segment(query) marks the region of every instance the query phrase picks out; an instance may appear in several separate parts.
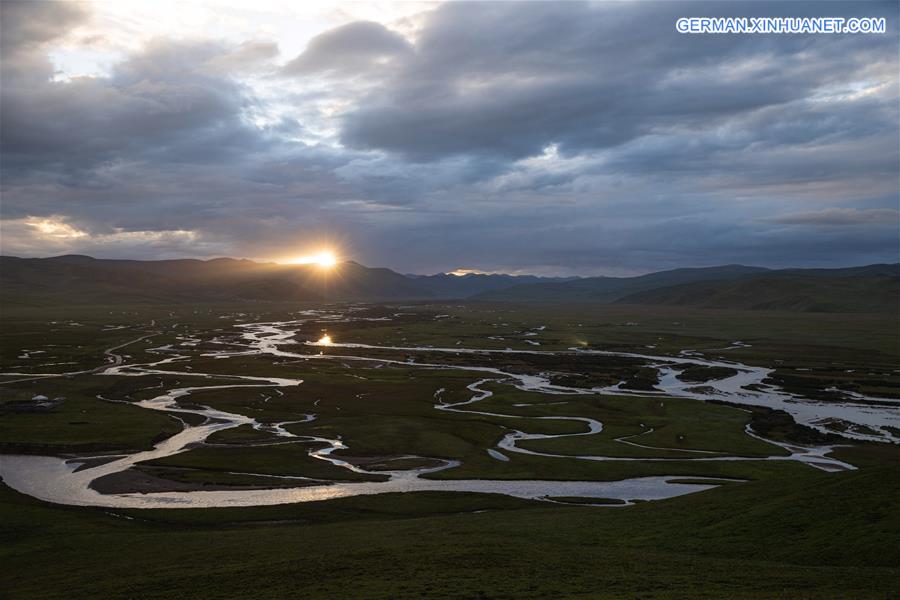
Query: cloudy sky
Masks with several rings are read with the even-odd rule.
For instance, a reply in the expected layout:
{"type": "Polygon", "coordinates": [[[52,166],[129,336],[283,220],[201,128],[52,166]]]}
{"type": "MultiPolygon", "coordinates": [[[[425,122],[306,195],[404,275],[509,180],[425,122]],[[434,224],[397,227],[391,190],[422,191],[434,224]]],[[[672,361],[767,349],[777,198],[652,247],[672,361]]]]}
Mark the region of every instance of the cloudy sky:
{"type": "Polygon", "coordinates": [[[419,2],[325,3],[280,1],[14,2],[2,1],[0,114],[2,253],[28,257],[78,253],[102,257],[153,258],[229,256],[281,260],[330,246],[344,257],[405,272],[433,272],[459,269],[550,274],[633,274],[675,267],[736,263],[770,266],[835,266],[899,260],[898,8],[896,2],[742,3],[419,2]],[[871,35],[681,35],[674,28],[678,16],[887,16],[888,33],[871,35]]]}

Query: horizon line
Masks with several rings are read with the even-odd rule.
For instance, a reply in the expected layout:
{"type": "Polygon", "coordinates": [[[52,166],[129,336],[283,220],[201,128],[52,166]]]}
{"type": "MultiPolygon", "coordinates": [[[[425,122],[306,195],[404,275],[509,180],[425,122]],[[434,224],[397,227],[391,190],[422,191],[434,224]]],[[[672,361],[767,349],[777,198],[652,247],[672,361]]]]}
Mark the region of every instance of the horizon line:
{"type": "MultiPolygon", "coordinates": [[[[773,267],[735,263],[715,264],[699,266],[679,266],[644,272],[633,275],[541,275],[521,271],[509,272],[493,270],[485,271],[478,269],[459,269],[429,273],[419,273],[403,272],[387,266],[370,266],[351,259],[339,259],[337,264],[355,264],[368,269],[387,269],[405,277],[432,277],[440,275],[446,275],[458,277],[479,276],[530,277],[544,279],[564,279],[568,280],[598,278],[619,278],[624,279],[646,275],[684,269],[710,269],[728,267],[737,267],[770,271],[811,270],[832,270],[883,265],[900,265],[900,261],[896,262],[878,262],[825,267],[821,266],[810,267],[806,266],[773,267]]],[[[206,263],[225,260],[237,262],[248,262],[261,265],[276,265],[284,267],[309,267],[314,265],[283,262],[272,259],[237,258],[230,256],[214,256],[206,258],[190,257],[166,258],[100,258],[84,254],[66,254],[47,256],[17,256],[0,252],[0,258],[10,258],[24,260],[50,260],[66,258],[82,258],[98,261],[163,262],[186,261],[193,261],[206,263]]]]}

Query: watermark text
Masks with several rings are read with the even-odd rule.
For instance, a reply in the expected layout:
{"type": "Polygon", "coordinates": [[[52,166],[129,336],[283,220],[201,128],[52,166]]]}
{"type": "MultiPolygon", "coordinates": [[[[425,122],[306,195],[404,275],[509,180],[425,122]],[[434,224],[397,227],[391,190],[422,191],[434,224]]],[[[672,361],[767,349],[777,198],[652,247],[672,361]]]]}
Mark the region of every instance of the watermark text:
{"type": "Polygon", "coordinates": [[[799,34],[820,33],[827,34],[886,33],[886,18],[863,17],[859,18],[829,17],[683,17],[676,20],[676,31],[686,34],[799,34]]]}

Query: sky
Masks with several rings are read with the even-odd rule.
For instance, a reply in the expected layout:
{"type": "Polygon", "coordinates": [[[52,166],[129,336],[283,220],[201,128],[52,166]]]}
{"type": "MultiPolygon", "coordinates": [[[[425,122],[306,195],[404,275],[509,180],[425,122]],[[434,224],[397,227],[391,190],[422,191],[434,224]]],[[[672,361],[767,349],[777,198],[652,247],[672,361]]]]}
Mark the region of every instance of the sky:
{"type": "Polygon", "coordinates": [[[287,0],[60,2],[3,0],[0,39],[0,252],[11,256],[49,256],[76,252],[102,258],[150,259],[227,256],[281,261],[331,248],[341,258],[418,274],[464,270],[552,275],[629,275],[674,268],[736,263],[774,267],[829,267],[900,261],[900,125],[898,4],[894,2],[523,2],[295,2],[287,0]],[[887,34],[683,35],[675,30],[676,19],[688,16],[814,16],[887,17],[887,34]]]}

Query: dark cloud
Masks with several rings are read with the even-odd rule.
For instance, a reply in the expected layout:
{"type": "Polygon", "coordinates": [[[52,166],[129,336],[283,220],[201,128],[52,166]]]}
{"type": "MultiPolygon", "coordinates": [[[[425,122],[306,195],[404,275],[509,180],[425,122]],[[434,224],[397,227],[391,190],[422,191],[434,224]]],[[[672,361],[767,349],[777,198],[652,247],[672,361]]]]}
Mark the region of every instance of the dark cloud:
{"type": "Polygon", "coordinates": [[[244,122],[242,116],[248,102],[241,87],[230,79],[208,74],[203,67],[211,60],[223,54],[223,48],[214,44],[193,44],[157,40],[138,54],[115,66],[109,77],[57,81],[41,78],[4,85],[0,95],[0,120],[5,173],[9,178],[13,169],[56,170],[66,173],[110,163],[150,159],[161,161],[204,161],[218,159],[228,153],[253,151],[261,141],[258,131],[244,122]]]}
{"type": "MultiPolygon", "coordinates": [[[[382,84],[345,117],[342,140],[352,147],[391,151],[420,162],[458,154],[500,155],[513,160],[538,154],[551,143],[567,154],[610,147],[672,127],[707,129],[726,119],[805,98],[818,87],[845,81],[880,60],[884,69],[897,67],[888,54],[897,42],[888,35],[877,41],[817,36],[683,36],[673,26],[679,16],[710,13],[710,3],[559,4],[539,3],[448,3],[432,13],[418,37],[415,51],[382,84]]],[[[822,10],[808,3],[771,4],[717,3],[715,13],[748,15],[817,14],[822,10]]],[[[849,8],[830,3],[829,14],[840,14],[849,8]]]]}

